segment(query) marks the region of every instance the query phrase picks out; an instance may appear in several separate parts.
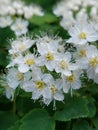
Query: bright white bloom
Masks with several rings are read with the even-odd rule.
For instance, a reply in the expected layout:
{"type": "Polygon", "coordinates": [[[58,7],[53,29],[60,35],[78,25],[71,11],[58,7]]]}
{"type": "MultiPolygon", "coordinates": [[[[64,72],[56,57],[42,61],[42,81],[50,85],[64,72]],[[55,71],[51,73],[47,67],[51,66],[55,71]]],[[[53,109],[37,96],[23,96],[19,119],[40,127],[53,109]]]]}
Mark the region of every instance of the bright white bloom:
{"type": "Polygon", "coordinates": [[[88,42],[93,42],[98,40],[98,34],[95,30],[91,24],[87,23],[79,23],[75,24],[75,26],[71,27],[68,32],[70,33],[68,34],[72,37],[68,39],[70,40],[66,41],[69,43],[74,43],[76,45],[82,45],[87,43],[88,42]]]}
{"type": "Polygon", "coordinates": [[[44,66],[45,65],[46,66],[48,70],[52,71],[55,67],[55,65],[56,61],[55,61],[57,53],[57,45],[54,44],[53,46],[52,43],[50,44],[37,44],[37,48],[39,53],[40,53],[41,56],[38,57],[37,62],[36,62],[38,66],[44,66]]]}
{"type": "Polygon", "coordinates": [[[34,4],[30,5],[26,5],[22,0],[0,0],[0,23],[1,27],[5,27],[9,25],[9,26],[12,24],[8,24],[9,22],[10,21],[14,21],[12,26],[11,27],[12,30],[15,31],[15,34],[18,35],[24,34],[28,31],[27,26],[28,26],[28,22],[26,21],[23,20],[25,20],[29,18],[32,18],[33,15],[36,15],[43,16],[44,14],[40,6],[38,6],[34,4]],[[16,19],[20,19],[20,17],[21,15],[21,18],[23,21],[16,20],[16,19]],[[11,20],[9,20],[8,16],[10,16],[10,18],[11,20]],[[14,15],[14,20],[13,18],[14,15]],[[22,24],[23,22],[23,26],[22,24]],[[20,33],[21,31],[21,34],[20,33]]]}
{"type": "Polygon", "coordinates": [[[79,60],[78,61],[79,66],[82,68],[86,69],[88,78],[90,79],[94,79],[94,78],[96,74],[97,72],[98,74],[98,52],[97,48],[93,45],[91,45],[86,48],[86,53],[85,57],[79,60]]]}
{"type": "Polygon", "coordinates": [[[11,25],[11,29],[15,32],[16,36],[19,36],[23,34],[26,34],[28,30],[28,23],[29,25],[28,21],[24,20],[20,19],[22,18],[17,18],[15,22],[11,25]]]}
{"type": "Polygon", "coordinates": [[[29,5],[31,6],[25,6],[23,9],[25,18],[28,19],[32,17],[34,15],[43,16],[45,14],[41,11],[43,10],[38,6],[34,5],[29,5]],[[29,12],[29,13],[28,14],[28,12],[29,12]]]}
{"type": "Polygon", "coordinates": [[[0,77],[0,83],[3,88],[4,86],[4,93],[8,99],[14,100],[12,99],[14,99],[14,95],[15,89],[12,88],[11,89],[10,84],[8,84],[7,77],[6,75],[2,75],[2,77],[0,77]]]}
{"type": "Polygon", "coordinates": [[[91,47],[93,47],[88,44],[85,45],[77,46],[76,49],[77,49],[74,55],[74,57],[77,61],[77,59],[82,60],[80,59],[86,57],[87,49],[91,47]]]}
{"type": "Polygon", "coordinates": [[[23,36],[25,37],[18,38],[15,40],[11,42],[11,50],[10,48],[9,53],[13,55],[14,54],[20,54],[25,51],[29,49],[33,44],[34,46],[35,41],[30,39],[30,38],[23,36]]]}
{"type": "Polygon", "coordinates": [[[32,99],[36,100],[40,98],[47,98],[45,97],[50,98],[49,87],[48,89],[49,80],[51,77],[51,75],[49,74],[44,74],[41,72],[39,72],[41,71],[37,69],[37,72],[35,68],[35,72],[33,69],[34,74],[33,72],[32,75],[32,79],[30,81],[24,82],[23,87],[24,90],[27,91],[32,92],[32,99]],[[35,73],[36,72],[36,75],[35,73]]]}
{"type": "Polygon", "coordinates": [[[60,25],[66,30],[68,30],[71,26],[75,24],[75,22],[74,18],[66,13],[66,15],[69,15],[65,17],[60,21],[60,25]],[[68,19],[68,17],[69,17],[69,18],[68,19]]]}
{"type": "Polygon", "coordinates": [[[80,76],[80,72],[79,71],[76,71],[72,72],[73,73],[69,76],[62,75],[64,76],[62,76],[63,82],[63,90],[66,94],[67,93],[71,90],[71,94],[72,94],[72,90],[78,89],[81,88],[81,82],[79,78],[80,76]]]}
{"type": "Polygon", "coordinates": [[[28,72],[24,74],[20,72],[15,68],[10,68],[12,69],[9,69],[6,79],[7,79],[8,86],[13,89],[15,90],[18,86],[18,85],[22,85],[24,81],[26,81],[30,79],[31,75],[31,74],[32,73],[28,72]]]}
{"type": "Polygon", "coordinates": [[[63,0],[59,2],[58,2],[54,8],[53,9],[53,13],[57,16],[61,16],[62,19],[61,20],[60,24],[63,28],[64,26],[64,29],[70,29],[68,28],[74,24],[72,23],[77,23],[77,21],[82,21],[87,20],[96,21],[97,23],[98,19],[98,14],[97,16],[98,8],[98,1],[96,0],[85,0],[87,1],[81,0],[69,0],[71,1],[67,0],[63,0]],[[88,12],[89,7],[90,9],[88,12]]]}
{"type": "Polygon", "coordinates": [[[89,50],[88,49],[87,55],[88,67],[87,71],[87,75],[89,79],[94,79],[94,78],[97,72],[98,75],[98,51],[96,47],[95,49],[89,50]]]}
{"type": "Polygon", "coordinates": [[[67,52],[64,54],[59,54],[56,58],[56,63],[55,70],[58,74],[59,73],[63,74],[67,76],[71,75],[71,71],[77,68],[76,67],[74,64],[70,63],[71,59],[71,53],[67,52]]]}
{"type": "Polygon", "coordinates": [[[10,16],[6,16],[8,17],[0,17],[0,27],[3,28],[11,25],[13,21],[12,20],[10,16]]]}
{"type": "Polygon", "coordinates": [[[93,52],[95,52],[95,54],[97,54],[97,50],[96,47],[94,45],[84,45],[84,46],[77,46],[77,51],[74,56],[75,57],[76,61],[79,66],[80,69],[88,69],[88,67],[89,65],[88,64],[89,63],[89,59],[91,55],[93,55],[93,52]],[[90,54],[90,56],[89,55],[90,54]],[[91,53],[91,54],[90,53],[91,53]],[[89,57],[89,58],[88,57],[89,57]]]}
{"type": "Polygon", "coordinates": [[[11,5],[11,7],[15,10],[15,14],[19,15],[23,15],[23,9],[25,5],[24,2],[19,0],[20,1],[13,1],[11,5]]]}
{"type": "Polygon", "coordinates": [[[62,81],[58,79],[59,80],[53,80],[55,79],[51,78],[49,84],[49,89],[48,93],[50,93],[50,98],[46,97],[47,98],[43,98],[43,102],[47,105],[49,105],[51,101],[55,101],[54,102],[53,106],[54,104],[54,109],[55,107],[55,103],[56,99],[58,101],[63,101],[64,100],[64,96],[62,92],[62,86],[63,88],[62,83],[62,81]]]}
{"type": "Polygon", "coordinates": [[[35,56],[32,54],[27,54],[26,56],[22,57],[19,58],[19,62],[18,59],[16,64],[18,65],[18,69],[21,73],[25,73],[30,70],[34,68],[33,67],[37,66],[36,65],[35,61],[36,62],[35,56]]]}

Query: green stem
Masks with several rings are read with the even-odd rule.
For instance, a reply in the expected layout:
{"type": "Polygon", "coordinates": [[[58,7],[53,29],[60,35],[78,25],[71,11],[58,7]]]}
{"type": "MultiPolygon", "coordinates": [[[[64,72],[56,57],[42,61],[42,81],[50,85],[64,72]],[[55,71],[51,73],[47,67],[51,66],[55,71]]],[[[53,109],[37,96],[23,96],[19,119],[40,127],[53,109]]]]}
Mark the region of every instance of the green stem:
{"type": "Polygon", "coordinates": [[[16,114],[16,97],[14,95],[13,106],[13,113],[16,114]]]}

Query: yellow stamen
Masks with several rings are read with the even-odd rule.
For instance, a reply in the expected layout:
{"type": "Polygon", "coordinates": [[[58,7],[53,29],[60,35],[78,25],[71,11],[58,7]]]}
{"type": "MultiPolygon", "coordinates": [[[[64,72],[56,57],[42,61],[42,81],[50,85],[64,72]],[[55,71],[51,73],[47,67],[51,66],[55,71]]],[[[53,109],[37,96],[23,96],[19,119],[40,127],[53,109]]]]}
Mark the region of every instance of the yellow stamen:
{"type": "Polygon", "coordinates": [[[21,32],[23,30],[23,26],[20,24],[18,24],[18,28],[21,32]]]}
{"type": "Polygon", "coordinates": [[[68,66],[67,62],[63,60],[60,62],[60,66],[62,69],[66,69],[68,66]]]}
{"type": "Polygon", "coordinates": [[[80,50],[79,52],[79,56],[82,57],[86,56],[86,50],[80,50]]]}
{"type": "Polygon", "coordinates": [[[73,73],[72,75],[67,77],[66,79],[67,81],[72,83],[75,79],[75,75],[73,73]]]}
{"type": "Polygon", "coordinates": [[[43,82],[40,80],[36,81],[35,85],[36,83],[36,88],[40,90],[44,88],[44,82],[43,82]]]}
{"type": "Polygon", "coordinates": [[[57,89],[56,90],[55,86],[51,86],[51,88],[50,89],[52,94],[56,93],[57,89]]]}
{"type": "Polygon", "coordinates": [[[19,82],[20,81],[24,79],[24,75],[21,73],[17,73],[16,78],[18,78],[19,82]]]}
{"type": "Polygon", "coordinates": [[[85,32],[80,33],[78,36],[80,39],[86,39],[87,35],[85,32]]]}
{"type": "Polygon", "coordinates": [[[20,50],[18,51],[22,51],[27,47],[23,44],[21,44],[18,49],[20,50]]]}
{"type": "Polygon", "coordinates": [[[47,60],[50,61],[54,59],[54,57],[53,53],[49,52],[48,52],[45,57],[46,57],[47,60]]]}
{"type": "Polygon", "coordinates": [[[34,59],[26,59],[25,63],[28,65],[33,65],[34,63],[34,59]]]}
{"type": "Polygon", "coordinates": [[[94,66],[98,65],[98,60],[95,56],[95,58],[91,58],[89,61],[89,65],[92,67],[96,67],[94,66]]]}

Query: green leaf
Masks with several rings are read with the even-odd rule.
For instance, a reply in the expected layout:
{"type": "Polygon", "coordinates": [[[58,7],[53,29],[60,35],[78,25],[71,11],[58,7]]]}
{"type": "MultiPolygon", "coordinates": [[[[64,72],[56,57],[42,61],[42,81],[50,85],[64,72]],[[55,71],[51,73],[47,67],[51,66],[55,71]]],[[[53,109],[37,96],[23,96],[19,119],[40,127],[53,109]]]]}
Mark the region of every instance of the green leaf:
{"type": "Polygon", "coordinates": [[[25,98],[27,97],[23,98],[21,98],[20,95],[17,99],[17,103],[16,106],[17,112],[19,116],[23,116],[24,114],[29,112],[29,111],[33,109],[31,108],[35,108],[40,107],[40,104],[38,102],[34,103],[34,101],[30,98],[25,98]]]}
{"type": "Polygon", "coordinates": [[[10,112],[4,112],[0,114],[0,130],[6,130],[11,126],[15,123],[13,122],[16,122],[18,119],[18,117],[12,113],[10,112]]]}
{"type": "Polygon", "coordinates": [[[1,85],[0,87],[0,95],[2,95],[4,91],[4,89],[1,85]]]}
{"type": "Polygon", "coordinates": [[[50,117],[49,116],[47,112],[45,110],[41,109],[35,109],[31,111],[27,114],[25,114],[27,115],[23,117],[25,118],[23,118],[21,123],[23,124],[21,125],[19,130],[55,130],[55,121],[50,117]]]}
{"type": "Polygon", "coordinates": [[[47,13],[43,16],[33,16],[32,19],[29,20],[31,23],[39,26],[46,23],[53,23],[57,21],[58,21],[58,19],[55,15],[47,13]]]}
{"type": "Polygon", "coordinates": [[[94,130],[94,129],[90,127],[88,122],[85,120],[81,120],[75,123],[74,124],[72,130],[94,130]]]}
{"type": "Polygon", "coordinates": [[[92,119],[92,121],[95,127],[98,129],[98,117],[96,117],[92,119]]]}
{"type": "Polygon", "coordinates": [[[54,118],[59,121],[68,121],[72,119],[87,117],[88,116],[87,101],[85,98],[79,97],[70,97],[72,98],[68,98],[65,102],[64,108],[62,110],[58,111],[54,114],[54,118]]]}
{"type": "Polygon", "coordinates": [[[93,98],[89,98],[88,100],[88,104],[86,105],[88,105],[88,109],[89,113],[88,112],[88,117],[94,117],[96,113],[96,108],[95,103],[93,98]]]}
{"type": "Polygon", "coordinates": [[[15,121],[15,124],[6,130],[19,130],[20,122],[21,121],[17,121],[16,123],[15,121]]]}

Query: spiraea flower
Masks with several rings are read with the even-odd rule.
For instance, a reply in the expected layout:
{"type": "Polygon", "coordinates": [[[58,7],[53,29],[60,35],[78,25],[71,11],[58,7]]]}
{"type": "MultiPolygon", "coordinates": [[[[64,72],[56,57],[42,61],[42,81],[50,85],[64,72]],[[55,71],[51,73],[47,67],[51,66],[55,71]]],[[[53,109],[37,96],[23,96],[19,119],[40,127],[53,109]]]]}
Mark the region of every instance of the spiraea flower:
{"type": "Polygon", "coordinates": [[[37,44],[38,53],[39,51],[40,55],[37,60],[37,65],[40,66],[44,66],[44,64],[47,68],[48,69],[51,71],[54,70],[56,61],[54,60],[56,60],[56,56],[58,52],[57,51],[57,45],[55,44],[52,46],[51,47],[52,43],[50,44],[37,44]]]}
{"type": "Polygon", "coordinates": [[[56,36],[50,36],[46,34],[40,36],[36,36],[36,38],[32,39],[28,37],[19,37],[15,40],[11,41],[11,49],[8,51],[10,56],[10,61],[8,65],[7,64],[8,71],[6,75],[6,79],[7,87],[5,87],[6,91],[5,92],[7,98],[12,99],[13,99],[16,89],[19,88],[27,92],[31,93],[31,99],[40,101],[42,103],[48,106],[52,101],[54,109],[56,106],[56,101],[60,101],[63,102],[65,97],[67,93],[71,93],[81,88],[84,83],[82,85],[81,75],[85,73],[86,73],[88,79],[92,79],[95,83],[98,83],[98,50],[95,43],[93,46],[92,43],[93,42],[97,40],[97,34],[95,30],[92,26],[91,24],[86,22],[86,24],[80,25],[82,24],[78,24],[74,26],[69,30],[69,34],[71,35],[71,38],[66,42],[64,39],[64,41],[60,38],[56,36]],[[67,44],[72,48],[70,49],[66,49],[67,44]],[[70,40],[71,44],[67,42],[70,40]]]}
{"type": "Polygon", "coordinates": [[[32,69],[33,69],[34,65],[35,67],[36,65],[35,61],[36,62],[35,56],[32,54],[28,54],[23,57],[20,57],[18,62],[18,58],[17,61],[17,63],[16,63],[18,66],[18,70],[23,73],[25,73],[32,69]]]}
{"type": "Polygon", "coordinates": [[[7,81],[9,87],[15,90],[18,86],[19,85],[23,83],[25,81],[30,79],[31,75],[31,74],[28,70],[28,72],[24,74],[20,72],[15,68],[12,68],[8,70],[8,73],[6,77],[7,81]]]}
{"type": "Polygon", "coordinates": [[[63,85],[62,87],[62,81],[59,79],[55,80],[52,78],[51,78],[48,84],[49,85],[48,88],[49,88],[48,92],[50,96],[51,97],[47,97],[47,96],[43,98],[43,102],[47,105],[49,105],[52,100],[54,102],[53,106],[55,109],[55,101],[63,101],[64,100],[64,96],[62,90],[63,85]]]}
{"type": "Polygon", "coordinates": [[[65,0],[61,0],[63,1],[59,1],[55,6],[53,9],[53,13],[58,17],[62,16],[61,17],[60,25],[66,30],[67,30],[76,23],[78,22],[76,21],[80,21],[82,22],[86,20],[94,21],[95,23],[95,20],[97,24],[98,18],[98,14],[97,16],[98,8],[98,1],[94,0],[87,0],[85,1],[81,0],[75,1],[77,0],[69,0],[71,1],[65,0]],[[88,10],[89,8],[89,12],[88,10]]]}
{"type": "Polygon", "coordinates": [[[72,90],[75,90],[81,88],[80,74],[82,72],[80,71],[81,72],[77,71],[73,71],[70,76],[68,76],[62,75],[63,85],[63,89],[64,93],[68,93],[70,90],[72,95],[72,90]]]}
{"type": "Polygon", "coordinates": [[[24,2],[21,0],[8,0],[8,3],[7,0],[0,0],[0,22],[1,20],[0,25],[0,27],[4,28],[5,27],[10,26],[12,31],[14,31],[14,32],[16,36],[20,36],[26,34],[28,31],[28,26],[29,24],[28,19],[32,18],[34,15],[43,16],[44,14],[44,12],[43,12],[41,7],[32,3],[31,5],[26,5],[25,2],[24,2]]]}
{"type": "Polygon", "coordinates": [[[78,23],[74,25],[76,26],[71,27],[68,32],[71,37],[72,38],[68,38],[70,39],[66,42],[70,43],[74,43],[76,45],[82,45],[87,43],[88,42],[93,42],[98,40],[98,34],[95,30],[91,24],[87,23],[81,23],[81,21],[78,25],[78,23]]]}
{"type": "Polygon", "coordinates": [[[26,51],[30,49],[29,48],[33,45],[34,45],[35,41],[29,38],[29,37],[23,36],[25,37],[18,37],[15,41],[14,39],[11,43],[11,49],[9,50],[9,54],[13,55],[16,54],[18,55],[21,54],[26,51]]]}
{"type": "Polygon", "coordinates": [[[70,76],[71,75],[71,71],[75,69],[76,69],[76,68],[75,64],[72,64],[71,61],[71,53],[67,52],[63,54],[58,54],[58,56],[56,58],[56,62],[55,71],[58,73],[65,74],[63,75],[70,76]]]}
{"type": "Polygon", "coordinates": [[[11,29],[15,32],[16,36],[21,36],[19,35],[26,34],[28,30],[28,28],[29,22],[20,18],[17,18],[15,22],[11,25],[11,29]]]}

